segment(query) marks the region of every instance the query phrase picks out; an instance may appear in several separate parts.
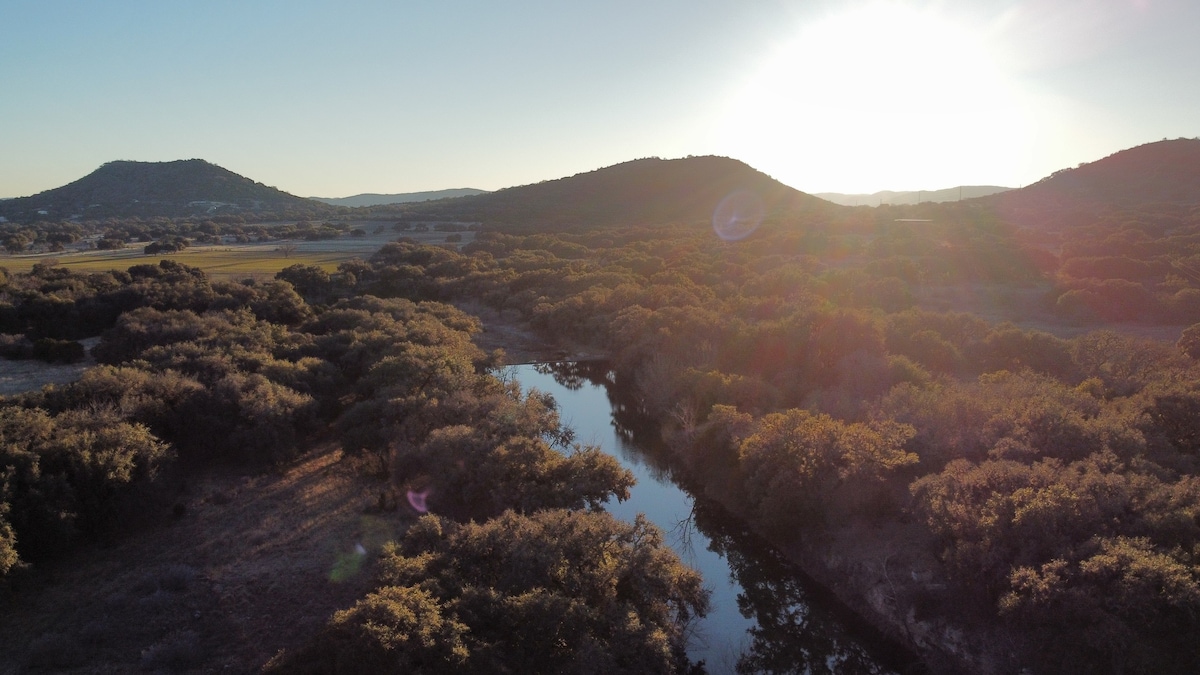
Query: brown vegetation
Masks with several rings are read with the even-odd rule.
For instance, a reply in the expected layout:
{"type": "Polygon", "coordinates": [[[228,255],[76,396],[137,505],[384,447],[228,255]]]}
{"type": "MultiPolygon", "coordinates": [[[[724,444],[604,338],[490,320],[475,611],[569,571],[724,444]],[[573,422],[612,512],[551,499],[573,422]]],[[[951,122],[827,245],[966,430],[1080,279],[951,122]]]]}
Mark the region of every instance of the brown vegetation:
{"type": "MultiPolygon", "coordinates": [[[[540,598],[572,615],[588,616],[570,635],[580,641],[551,654],[500,642],[477,621],[477,597],[440,597],[435,613],[451,626],[474,625],[469,651],[442,644],[479,673],[514,667],[542,671],[595,658],[619,635],[608,661],[631,672],[685,669],[684,636],[689,618],[705,611],[706,593],[648,523],[629,532],[602,512],[607,499],[626,497],[633,476],[600,450],[574,445],[549,399],[493,375],[500,354],[487,355],[470,342],[479,322],[446,304],[395,298],[398,289],[422,289],[421,279],[384,265],[350,261],[333,274],[297,263],[269,282],[213,282],[199,269],[165,261],[104,274],[82,275],[48,266],[6,280],[8,327],[23,331],[23,340],[104,332],[92,352],[99,364],[72,383],[0,400],[0,588],[20,609],[9,616],[23,627],[5,633],[26,641],[5,653],[6,667],[90,672],[141,667],[176,671],[221,667],[249,670],[283,648],[276,662],[302,664],[310,672],[332,672],[341,663],[359,663],[358,672],[387,672],[431,657],[409,645],[425,627],[397,622],[380,629],[375,614],[434,601],[429,584],[370,571],[382,541],[401,536],[415,512],[434,511],[423,526],[452,534],[477,523],[518,551],[547,551],[537,528],[558,518],[585,536],[558,554],[521,562],[532,579],[490,608],[488,622],[502,627],[527,623],[540,598]],[[620,553],[634,559],[619,570],[585,567],[579,580],[552,589],[546,584],[560,571],[620,553]],[[612,583],[620,590],[621,607],[612,612],[612,597],[584,591],[612,583]],[[282,480],[261,474],[269,468],[285,469],[282,480]],[[355,607],[326,618],[369,590],[355,607]],[[339,642],[341,631],[370,638],[339,642]],[[98,546],[114,549],[80,559],[98,546]],[[318,442],[332,438],[340,452],[318,442]]],[[[404,538],[408,553],[424,561],[434,540],[404,538]]],[[[458,578],[490,587],[482,565],[461,568],[458,578]]]]}
{"type": "MultiPolygon", "coordinates": [[[[1025,233],[991,223],[986,213],[942,212],[960,219],[920,227],[882,222],[882,210],[837,222],[769,221],[743,242],[722,241],[706,227],[667,227],[520,236],[486,233],[457,253],[395,243],[372,258],[375,278],[405,279],[375,292],[433,299],[472,298],[502,315],[520,316],[547,339],[609,353],[618,383],[635,391],[639,412],[662,422],[682,464],[717,498],[804,561],[855,605],[942,667],[997,671],[1026,665],[1040,672],[1119,670],[1186,673],[1194,664],[1185,643],[1194,637],[1200,573],[1191,552],[1200,541],[1192,436],[1195,362],[1175,347],[1096,330],[1112,317],[1145,325],[1172,321],[1174,336],[1198,317],[1170,298],[1195,290],[1182,276],[1133,282],[1121,277],[1168,273],[1150,257],[1137,264],[1079,262],[1060,270],[1026,248],[1025,233]],[[1043,289],[1036,316],[1072,329],[1070,339],[966,314],[921,310],[916,299],[936,288],[1043,289]],[[1093,293],[1141,291],[1124,305],[1098,299],[1108,313],[1081,315],[1063,309],[1076,274],[1107,274],[1093,293]]],[[[1062,234],[1067,244],[1096,238],[1079,230],[1062,234]]],[[[1194,216],[1178,214],[1178,227],[1194,227],[1194,216]]],[[[975,298],[977,305],[997,310],[995,298],[975,298]]],[[[1119,233],[1122,224],[1096,225],[1119,233]]]]}
{"type": "MultiPolygon", "coordinates": [[[[587,662],[630,672],[685,668],[680,636],[704,601],[677,560],[656,548],[653,531],[627,533],[600,512],[605,499],[623,496],[631,477],[604,454],[573,446],[550,402],[491,375],[502,358],[473,344],[481,322],[443,302],[488,308],[490,320],[526,324],[546,343],[608,355],[616,384],[633,397],[622,413],[658,419],[677,461],[706,492],[777,542],[862,612],[921,653],[932,670],[1185,673],[1200,669],[1200,449],[1197,339],[1200,323],[1200,215],[1191,201],[1090,200],[1086,209],[1031,202],[1023,213],[995,210],[986,202],[830,210],[746,173],[770,190],[732,237],[673,191],[691,183],[707,211],[734,174],[708,160],[686,163],[690,179],[671,182],[653,160],[462,202],[492,209],[495,222],[520,221],[527,235],[484,232],[458,250],[401,240],[332,270],[297,261],[268,282],[213,282],[198,270],[171,261],[89,276],[42,265],[26,276],[4,277],[0,329],[49,354],[67,354],[73,339],[106,331],[94,354],[102,364],[71,385],[4,401],[0,560],[16,583],[111,535],[122,507],[154,503],[155,476],[166,468],[290,466],[305,439],[336,439],[344,454],[435,513],[387,550],[365,597],[334,615],[312,638],[273,659],[275,669],[333,673],[343,663],[371,671],[562,670],[587,662]],[[539,622],[549,617],[576,630],[547,646],[539,622]],[[493,628],[510,624],[535,627],[510,645],[493,628]],[[660,222],[676,217],[681,225],[598,229],[614,222],[660,222]],[[649,553],[663,576],[621,562],[649,553]],[[616,194],[573,204],[587,185],[616,194]],[[492,568],[482,550],[502,552],[509,572],[492,568]],[[529,551],[544,551],[545,570],[525,568],[529,551]],[[1167,342],[1130,337],[1135,330],[1169,333],[1167,342]],[[615,566],[602,569],[581,564],[601,557],[615,566]],[[615,587],[621,602],[595,589],[615,587]]],[[[210,633],[174,623],[141,652],[147,666],[184,667],[210,633]]],[[[1002,197],[1005,205],[1077,179],[1102,186],[1134,152],[1002,197]]],[[[50,667],[69,639],[49,630],[26,649],[26,665],[50,667]]],[[[154,587],[152,605],[188,583],[189,571],[174,567],[154,587]]],[[[67,225],[32,229],[37,236],[70,236],[67,225]]],[[[387,511],[401,501],[384,489],[374,508],[387,511]]],[[[309,223],[303,231],[318,239],[336,228],[309,223]]]]}

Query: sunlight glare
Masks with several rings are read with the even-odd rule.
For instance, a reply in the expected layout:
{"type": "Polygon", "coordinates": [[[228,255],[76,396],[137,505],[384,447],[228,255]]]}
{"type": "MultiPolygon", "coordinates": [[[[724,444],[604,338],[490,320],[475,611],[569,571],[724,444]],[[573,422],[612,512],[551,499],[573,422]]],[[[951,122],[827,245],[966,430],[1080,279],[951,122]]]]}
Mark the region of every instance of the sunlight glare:
{"type": "Polygon", "coordinates": [[[795,39],[773,51],[728,108],[717,143],[731,154],[804,191],[867,192],[884,189],[936,189],[991,175],[1004,175],[1004,164],[1019,161],[1027,135],[1026,104],[988,49],[983,29],[972,30],[930,10],[919,10],[897,3],[875,3],[833,14],[805,25],[795,39]]]}
{"type": "Polygon", "coordinates": [[[714,211],[712,219],[714,232],[724,241],[738,241],[752,233],[761,222],[765,214],[765,208],[760,198],[753,192],[738,190],[725,197],[714,211]]]}
{"type": "Polygon", "coordinates": [[[432,491],[431,489],[427,489],[419,491],[408,490],[406,494],[407,500],[410,506],[419,513],[423,514],[428,513],[428,509],[427,500],[432,491]]]}

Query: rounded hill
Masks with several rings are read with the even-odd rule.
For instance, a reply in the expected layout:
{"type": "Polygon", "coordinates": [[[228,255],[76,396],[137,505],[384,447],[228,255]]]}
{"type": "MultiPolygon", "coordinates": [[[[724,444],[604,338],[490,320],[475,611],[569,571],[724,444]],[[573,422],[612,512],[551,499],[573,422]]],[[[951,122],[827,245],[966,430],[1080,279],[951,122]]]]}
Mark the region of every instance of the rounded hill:
{"type": "Polygon", "coordinates": [[[72,183],[31,196],[6,201],[0,204],[0,213],[12,220],[61,219],[76,217],[93,218],[139,216],[181,216],[208,213],[269,212],[324,212],[330,210],[328,206],[269,187],[204,160],[192,159],[164,162],[115,161],[104,164],[95,171],[72,183]]]}
{"type": "Polygon", "coordinates": [[[612,225],[641,225],[708,220],[724,198],[738,191],[750,192],[762,202],[767,215],[786,212],[824,210],[838,207],[785,185],[737,160],[713,156],[676,159],[647,158],[635,160],[564,178],[500,190],[495,192],[411,207],[406,210],[410,217],[468,220],[523,230],[567,230],[612,225]]]}
{"type": "Polygon", "coordinates": [[[1099,160],[1059,171],[1027,187],[983,198],[998,207],[1006,214],[1019,220],[1048,222],[1060,214],[1072,212],[1092,213],[1117,209],[1135,209],[1155,205],[1168,205],[1189,207],[1200,205],[1200,139],[1181,138],[1150,143],[1121,151],[1099,160]]]}

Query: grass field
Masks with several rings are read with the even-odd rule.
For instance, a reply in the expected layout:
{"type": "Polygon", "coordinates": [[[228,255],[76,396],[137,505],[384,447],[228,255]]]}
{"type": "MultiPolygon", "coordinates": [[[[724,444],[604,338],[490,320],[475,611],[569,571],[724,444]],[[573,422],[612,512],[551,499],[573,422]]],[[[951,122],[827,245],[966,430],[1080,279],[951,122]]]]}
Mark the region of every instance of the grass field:
{"type": "MultiPolygon", "coordinates": [[[[138,264],[156,264],[164,258],[204,270],[213,278],[236,279],[272,276],[286,267],[297,264],[317,266],[329,272],[335,271],[340,263],[355,258],[367,258],[384,244],[400,236],[390,232],[369,236],[319,241],[274,242],[232,245],[194,246],[177,253],[145,255],[140,244],[116,251],[95,250],[0,257],[0,266],[12,273],[28,272],[38,263],[54,258],[60,266],[74,271],[89,272],[126,269],[138,264]],[[283,243],[295,244],[296,250],[286,257],[279,249],[283,243]]],[[[445,243],[446,233],[430,232],[404,234],[422,243],[445,243]]],[[[462,233],[463,244],[472,240],[473,232],[462,233]]]]}

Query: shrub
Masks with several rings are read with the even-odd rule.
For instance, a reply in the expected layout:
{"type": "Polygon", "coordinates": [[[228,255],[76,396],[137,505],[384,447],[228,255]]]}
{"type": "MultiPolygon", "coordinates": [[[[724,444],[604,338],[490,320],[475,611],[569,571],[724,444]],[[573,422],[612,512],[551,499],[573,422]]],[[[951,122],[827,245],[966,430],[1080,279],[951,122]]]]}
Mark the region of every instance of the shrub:
{"type": "Polygon", "coordinates": [[[49,338],[41,338],[34,342],[32,354],[36,359],[50,363],[73,363],[83,360],[87,354],[83,345],[75,341],[49,338]]]}

